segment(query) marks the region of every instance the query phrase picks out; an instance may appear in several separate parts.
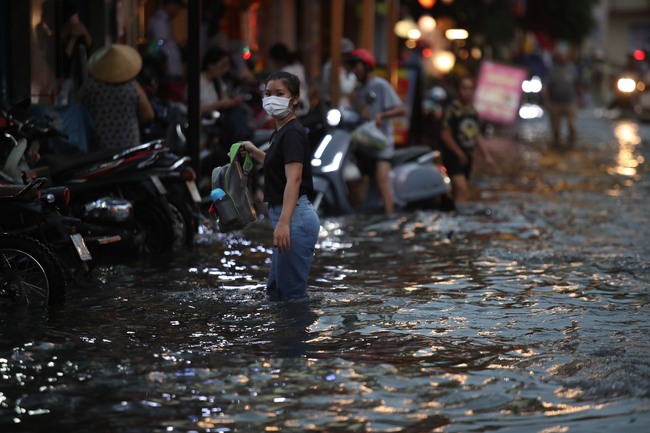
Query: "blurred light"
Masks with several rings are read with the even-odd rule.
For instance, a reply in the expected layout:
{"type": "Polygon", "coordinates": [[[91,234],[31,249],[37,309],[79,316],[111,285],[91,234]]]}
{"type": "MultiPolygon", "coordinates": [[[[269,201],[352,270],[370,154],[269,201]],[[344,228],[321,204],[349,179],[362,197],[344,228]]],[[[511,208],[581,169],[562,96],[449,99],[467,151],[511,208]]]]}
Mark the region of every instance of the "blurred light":
{"type": "Polygon", "coordinates": [[[417,41],[413,39],[409,39],[405,42],[405,46],[410,49],[413,49],[417,47],[417,41]]]}
{"type": "Polygon", "coordinates": [[[449,51],[439,51],[432,57],[432,62],[435,68],[444,73],[449,72],[453,67],[455,63],[455,57],[453,53],[449,51]]]}
{"type": "Polygon", "coordinates": [[[421,6],[425,8],[432,8],[434,5],[436,1],[437,0],[418,0],[421,6]]]}
{"type": "Polygon", "coordinates": [[[422,50],[422,56],[425,58],[429,58],[431,57],[433,53],[432,49],[427,47],[422,50]]]}
{"type": "Polygon", "coordinates": [[[253,56],[249,47],[245,47],[242,51],[242,56],[244,60],[248,60],[253,56]]]}
{"type": "Polygon", "coordinates": [[[394,27],[394,32],[397,36],[401,38],[408,39],[409,37],[409,32],[412,30],[418,30],[417,25],[412,18],[406,18],[397,22],[394,27]]]}
{"type": "Polygon", "coordinates": [[[540,118],[543,116],[544,112],[542,108],[539,105],[535,104],[526,103],[521,106],[519,110],[519,116],[523,119],[531,119],[540,118]]]}
{"type": "Polygon", "coordinates": [[[337,109],[332,109],[327,112],[326,118],[327,120],[327,124],[331,126],[338,126],[341,121],[342,117],[342,112],[337,109]]]}
{"type": "Polygon", "coordinates": [[[642,50],[638,50],[638,49],[633,52],[634,59],[640,61],[644,61],[646,57],[646,55],[644,51],[642,50]]]}
{"type": "Polygon", "coordinates": [[[524,80],[522,83],[522,91],[525,93],[539,93],[542,89],[542,83],[541,79],[537,76],[533,76],[530,80],[524,80]]]}
{"type": "Polygon", "coordinates": [[[416,28],[417,29],[413,29],[409,30],[407,35],[409,39],[413,39],[416,40],[420,38],[421,36],[421,32],[416,28]]]}
{"type": "Polygon", "coordinates": [[[636,88],[636,82],[634,79],[630,78],[620,78],[617,83],[617,86],[618,90],[624,93],[629,93],[633,92],[636,88]]]}
{"type": "Polygon", "coordinates": [[[482,57],[482,53],[481,49],[477,47],[473,47],[471,50],[471,54],[472,58],[476,59],[480,59],[482,57]]]}
{"type": "Polygon", "coordinates": [[[463,40],[468,38],[468,34],[467,30],[463,29],[449,29],[445,31],[445,35],[447,39],[452,40],[463,40]]]}
{"type": "Polygon", "coordinates": [[[434,18],[428,15],[422,15],[418,20],[418,25],[421,31],[426,33],[428,32],[432,32],[436,27],[436,22],[434,18]]]}
{"type": "Polygon", "coordinates": [[[637,175],[640,165],[644,161],[643,157],[639,154],[638,146],[643,142],[639,133],[639,126],[633,122],[622,122],[614,129],[614,134],[617,139],[620,146],[617,157],[616,166],[608,169],[609,173],[632,177],[637,175]]]}

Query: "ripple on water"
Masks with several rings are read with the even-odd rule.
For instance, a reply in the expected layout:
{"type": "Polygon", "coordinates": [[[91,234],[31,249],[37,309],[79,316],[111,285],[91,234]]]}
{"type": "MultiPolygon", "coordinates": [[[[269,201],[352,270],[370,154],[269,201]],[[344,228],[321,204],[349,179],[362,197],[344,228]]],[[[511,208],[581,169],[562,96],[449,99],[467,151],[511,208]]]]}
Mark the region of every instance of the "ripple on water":
{"type": "Polygon", "coordinates": [[[479,201],[455,215],[433,212],[402,213],[392,217],[362,216],[324,219],[313,268],[309,302],[281,304],[267,302],[263,291],[269,262],[271,227],[263,222],[245,233],[221,234],[205,229],[194,252],[177,255],[168,261],[98,268],[98,283],[72,289],[65,306],[39,314],[17,309],[0,313],[0,430],[43,431],[54,428],[67,431],[299,431],[304,432],[365,431],[536,431],[638,431],[650,421],[650,385],[648,301],[647,191],[600,166],[614,160],[611,145],[599,143],[588,157],[580,148],[565,155],[538,156],[532,144],[526,151],[527,172],[475,178],[486,189],[479,201]],[[587,166],[570,172],[582,155],[587,166]]]}

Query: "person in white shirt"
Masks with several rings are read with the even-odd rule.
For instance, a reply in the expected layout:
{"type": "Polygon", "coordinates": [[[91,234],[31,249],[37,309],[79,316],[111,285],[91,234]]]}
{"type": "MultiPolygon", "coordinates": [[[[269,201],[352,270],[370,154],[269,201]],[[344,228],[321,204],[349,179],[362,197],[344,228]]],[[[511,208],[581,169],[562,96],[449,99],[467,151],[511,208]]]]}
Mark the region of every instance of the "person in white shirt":
{"type": "Polygon", "coordinates": [[[199,111],[201,116],[210,117],[210,112],[219,111],[219,118],[213,127],[203,127],[201,140],[204,147],[210,148],[218,153],[224,160],[232,143],[251,139],[253,135],[253,130],[250,125],[251,121],[250,108],[244,103],[244,99],[240,96],[234,96],[230,94],[230,90],[224,79],[231,69],[231,58],[229,52],[219,47],[214,47],[207,50],[203,57],[202,70],[200,77],[200,106],[199,111]]]}
{"type": "Polygon", "coordinates": [[[291,52],[286,44],[279,42],[272,45],[269,50],[269,56],[273,71],[283,71],[288,72],[298,77],[300,81],[300,94],[301,96],[299,106],[296,111],[299,117],[308,113],[310,109],[310,94],[304,66],[296,59],[295,55],[291,52]]]}
{"type": "MultiPolygon", "coordinates": [[[[341,51],[342,59],[339,71],[339,83],[340,91],[339,108],[349,108],[351,105],[351,97],[357,85],[357,80],[355,75],[347,66],[346,59],[355,48],[354,42],[347,38],[341,39],[341,51]]],[[[328,59],[323,66],[320,79],[320,85],[323,97],[329,100],[330,96],[331,78],[331,59],[328,59]]]]}
{"type": "Polygon", "coordinates": [[[152,40],[163,43],[167,56],[166,71],[167,77],[178,78],[183,77],[183,67],[180,49],[174,37],[171,24],[173,19],[185,6],[184,0],[164,0],[161,7],[154,12],[149,21],[148,26],[149,35],[152,40]]]}

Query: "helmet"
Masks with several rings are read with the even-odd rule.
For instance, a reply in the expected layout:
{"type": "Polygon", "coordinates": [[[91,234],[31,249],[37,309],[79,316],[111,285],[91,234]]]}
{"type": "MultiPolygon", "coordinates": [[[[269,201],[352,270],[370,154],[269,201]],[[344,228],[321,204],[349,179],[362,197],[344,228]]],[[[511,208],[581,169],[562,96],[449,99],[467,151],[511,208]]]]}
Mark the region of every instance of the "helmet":
{"type": "Polygon", "coordinates": [[[363,49],[354,49],[350,54],[348,61],[350,63],[362,62],[373,70],[376,66],[376,61],[375,57],[369,50],[363,49]]]}
{"type": "Polygon", "coordinates": [[[429,90],[429,97],[433,100],[438,102],[443,101],[448,98],[447,97],[447,93],[443,87],[439,86],[435,86],[429,90]]]}

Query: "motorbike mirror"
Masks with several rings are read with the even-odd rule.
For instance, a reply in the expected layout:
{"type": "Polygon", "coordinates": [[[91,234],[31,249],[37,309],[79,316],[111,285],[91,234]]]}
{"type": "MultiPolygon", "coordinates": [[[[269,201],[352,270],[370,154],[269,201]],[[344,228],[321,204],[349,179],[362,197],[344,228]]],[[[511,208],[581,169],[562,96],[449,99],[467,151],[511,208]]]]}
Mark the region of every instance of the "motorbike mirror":
{"type": "Polygon", "coordinates": [[[365,99],[366,103],[370,105],[371,104],[377,99],[377,95],[376,93],[371,91],[366,94],[365,99]]]}

